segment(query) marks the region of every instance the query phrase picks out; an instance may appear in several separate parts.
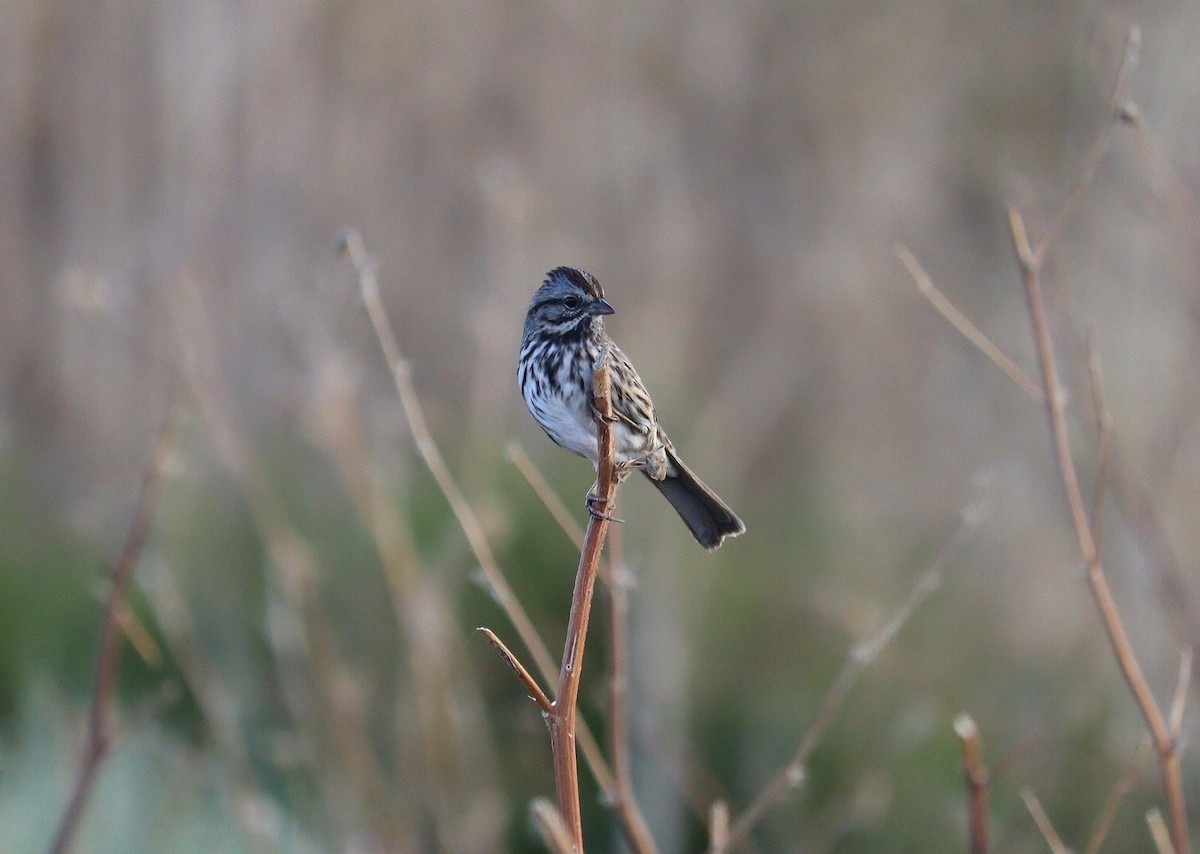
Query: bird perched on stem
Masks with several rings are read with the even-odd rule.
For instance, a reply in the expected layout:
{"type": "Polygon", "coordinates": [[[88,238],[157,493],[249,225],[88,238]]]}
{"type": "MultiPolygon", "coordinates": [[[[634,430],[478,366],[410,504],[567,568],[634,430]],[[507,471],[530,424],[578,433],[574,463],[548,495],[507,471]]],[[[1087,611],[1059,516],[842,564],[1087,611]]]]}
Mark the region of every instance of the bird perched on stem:
{"type": "Polygon", "coordinates": [[[565,449],[598,463],[597,416],[593,399],[593,366],[606,347],[611,374],[615,453],[621,469],[639,468],[676,510],[698,542],[707,549],[717,549],[726,537],[743,533],[746,527],[733,511],[683,463],[656,418],[654,406],[631,362],[605,332],[602,317],[615,313],[596,278],[582,270],[562,266],[550,271],[532,298],[526,317],[517,375],[529,411],[552,440],[565,449]]]}

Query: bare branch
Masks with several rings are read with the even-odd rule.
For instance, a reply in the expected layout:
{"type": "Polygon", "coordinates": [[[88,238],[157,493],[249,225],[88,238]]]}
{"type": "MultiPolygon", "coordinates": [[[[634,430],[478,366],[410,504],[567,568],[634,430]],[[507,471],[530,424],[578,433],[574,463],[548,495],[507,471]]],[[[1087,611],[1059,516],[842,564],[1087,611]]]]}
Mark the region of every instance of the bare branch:
{"type": "Polygon", "coordinates": [[[1109,796],[1092,832],[1085,854],[1098,854],[1110,830],[1118,808],[1121,802],[1129,792],[1140,775],[1144,764],[1149,759],[1152,745],[1147,737],[1143,742],[1129,768],[1118,781],[1109,796]]]}
{"type": "Polygon", "coordinates": [[[1035,266],[1040,266],[1093,181],[1098,167],[1111,142],[1112,137],[1119,123],[1135,123],[1126,117],[1136,115],[1136,107],[1124,103],[1126,84],[1139,59],[1141,37],[1139,28],[1135,24],[1128,29],[1122,59],[1110,95],[1108,112],[1103,126],[1090,151],[1080,175],[1071,189],[1066,200],[1030,257],[1035,266]]]}
{"type": "Polygon", "coordinates": [[[485,627],[481,627],[476,629],[496,650],[517,676],[533,699],[546,715],[554,712],[553,704],[534,678],[509,649],[491,629],[485,627]]]}
{"type": "Polygon", "coordinates": [[[115,688],[120,634],[118,622],[135,567],[151,530],[166,461],[174,445],[175,433],[173,419],[169,417],[163,424],[144,472],[137,504],[121,551],[113,566],[111,588],[105,605],[98,645],[93,694],[85,745],[74,787],[50,849],[51,854],[63,854],[69,850],[93,786],[96,774],[111,745],[109,708],[115,688]]]}
{"type": "Polygon", "coordinates": [[[969,715],[962,713],[954,720],[954,730],[960,741],[968,792],[968,810],[971,854],[987,854],[989,848],[988,841],[989,787],[990,777],[982,759],[978,727],[969,715]]]}
{"type": "Polygon", "coordinates": [[[996,345],[987,336],[953,305],[937,287],[911,251],[903,244],[897,243],[893,249],[912,277],[919,291],[948,322],[998,368],[1004,373],[1026,394],[1039,403],[1043,400],[1041,391],[1036,382],[996,345]]]}
{"type": "Polygon", "coordinates": [[[600,355],[593,372],[593,396],[596,409],[599,453],[596,490],[589,498],[591,513],[580,558],[572,601],[554,709],[546,718],[550,733],[558,807],[578,852],[583,851],[575,736],[581,671],[595,583],[605,536],[612,513],[619,481],[617,476],[612,423],[611,383],[607,348],[600,355]]]}
{"type": "Polygon", "coordinates": [[[1021,790],[1020,794],[1035,823],[1051,850],[1052,854],[1070,854],[1069,850],[1056,831],[1035,793],[1030,788],[1026,787],[1021,790]]]}
{"type": "Polygon", "coordinates": [[[1015,207],[1009,206],[1008,213],[1012,237],[1026,291],[1029,311],[1042,377],[1053,450],[1078,542],[1087,570],[1088,582],[1117,661],[1151,733],[1159,758],[1175,846],[1182,854],[1189,851],[1188,831],[1177,747],[1157,705],[1136,658],[1104,572],[1072,458],[1065,415],[1065,393],[1059,377],[1047,322],[1040,280],[1040,257],[1030,247],[1023,218],[1015,207]]]}
{"type": "Polygon", "coordinates": [[[584,531],[575,520],[561,498],[557,495],[522,447],[516,441],[508,444],[507,455],[538,497],[559,526],[577,548],[582,548],[584,537],[584,531]]]}
{"type": "Polygon", "coordinates": [[[1107,405],[1102,374],[1095,339],[1096,335],[1094,325],[1089,323],[1085,340],[1087,353],[1090,385],[1096,419],[1096,426],[1098,437],[1098,455],[1096,480],[1093,489],[1093,502],[1091,514],[1091,522],[1097,543],[1101,540],[1101,529],[1103,514],[1103,500],[1107,485],[1112,441],[1112,417],[1107,405]]]}
{"type": "MultiPolygon", "coordinates": [[[[636,800],[629,761],[626,699],[628,683],[628,655],[626,651],[629,576],[621,547],[621,527],[615,527],[608,534],[609,559],[601,568],[609,593],[610,609],[609,632],[609,715],[608,728],[614,784],[606,799],[616,814],[630,849],[637,854],[657,851],[656,846],[636,800]]],[[[580,549],[583,545],[584,532],[575,521],[566,506],[519,444],[513,442],[508,447],[508,456],[564,532],[580,549]]]]}
{"type": "Polygon", "coordinates": [[[790,792],[802,785],[806,774],[805,767],[809,757],[863,670],[870,665],[899,631],[919,605],[939,586],[946,565],[969,535],[982,521],[983,513],[977,501],[963,509],[959,526],[941,547],[929,566],[916,581],[906,597],[875,634],[852,647],[841,670],[819,706],[812,722],[801,738],[791,759],[763,788],[737,819],[732,822],[722,846],[710,839],[709,854],[722,854],[743,842],[762,818],[790,792]]]}

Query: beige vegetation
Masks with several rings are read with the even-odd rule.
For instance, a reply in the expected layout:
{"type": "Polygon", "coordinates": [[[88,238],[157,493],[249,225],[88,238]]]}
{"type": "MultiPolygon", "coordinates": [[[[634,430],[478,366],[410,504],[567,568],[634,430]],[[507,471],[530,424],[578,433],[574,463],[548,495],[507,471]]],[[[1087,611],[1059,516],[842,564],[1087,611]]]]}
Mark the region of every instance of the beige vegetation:
{"type": "Polygon", "coordinates": [[[676,446],[747,522],[748,533],[708,555],[643,482],[621,486],[579,686],[580,824],[587,851],[1162,850],[1186,847],[1186,808],[1200,803],[1200,768],[1192,752],[1200,479],[1200,230],[1200,13],[1190,5],[1000,3],[492,4],[15,2],[0,5],[0,722],[0,852],[49,849],[77,792],[62,844],[77,851],[539,851],[570,843],[542,713],[555,699],[591,471],[540,434],[516,391],[515,362],[527,300],[549,267],[572,263],[597,274],[617,312],[607,327],[639,368],[676,446]],[[363,232],[351,261],[337,253],[347,226],[363,232]],[[524,685],[475,629],[487,626],[524,685]]]}

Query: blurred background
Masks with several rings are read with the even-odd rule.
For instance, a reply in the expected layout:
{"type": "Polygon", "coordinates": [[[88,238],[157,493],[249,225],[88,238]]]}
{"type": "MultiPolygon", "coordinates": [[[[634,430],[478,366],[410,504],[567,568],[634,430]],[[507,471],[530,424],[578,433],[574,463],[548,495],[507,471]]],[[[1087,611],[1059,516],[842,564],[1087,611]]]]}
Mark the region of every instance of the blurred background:
{"type": "MultiPolygon", "coordinates": [[[[1032,788],[1068,845],[1082,851],[1112,792],[1128,779],[1104,851],[1149,850],[1144,811],[1164,802],[1154,762],[1137,759],[1146,732],[1114,661],[1088,593],[1040,408],[922,299],[894,249],[903,242],[957,306],[1032,376],[1037,365],[1003,206],[1019,205],[1036,240],[1067,198],[1103,128],[1130,24],[1141,27],[1140,59],[1127,88],[1142,123],[1120,127],[1047,262],[1045,284],[1085,492],[1097,481],[1098,446],[1083,329],[1091,323],[1118,445],[1101,520],[1106,567],[1149,682],[1164,706],[1193,633],[1200,504],[1200,208],[1200,12],[1194,4],[990,2],[613,4],[10,0],[0,5],[0,749],[0,853],[47,848],[79,767],[109,565],[122,546],[156,434],[169,418],[176,436],[126,609],[112,749],[79,829],[76,851],[540,851],[528,801],[554,792],[546,730],[535,706],[474,628],[489,625],[531,664],[416,446],[336,235],[361,228],[429,426],[509,582],[553,652],[560,650],[578,553],[509,459],[517,442],[581,521],[590,467],[553,446],[526,414],[514,365],[527,301],[549,267],[572,263],[597,274],[617,312],[607,326],[637,365],[681,454],[745,519],[749,533],[712,555],[701,551],[656,492],[633,480],[620,493],[624,553],[635,582],[630,617],[630,741],[637,795],[663,852],[703,850],[707,804],[723,798],[736,816],[787,761],[855,644],[883,626],[970,508],[978,519],[930,596],[853,687],[812,754],[805,779],[756,829],[747,851],[952,851],[966,848],[966,791],[953,718],[966,711],[977,721],[992,783],[992,840],[1003,851],[1045,850],[1019,792],[1032,788]]],[[[599,597],[581,703],[598,736],[605,732],[606,611],[599,597]]],[[[623,851],[617,827],[583,772],[587,850],[623,851]]],[[[1185,791],[1200,806],[1200,761],[1184,756],[1185,791]]]]}

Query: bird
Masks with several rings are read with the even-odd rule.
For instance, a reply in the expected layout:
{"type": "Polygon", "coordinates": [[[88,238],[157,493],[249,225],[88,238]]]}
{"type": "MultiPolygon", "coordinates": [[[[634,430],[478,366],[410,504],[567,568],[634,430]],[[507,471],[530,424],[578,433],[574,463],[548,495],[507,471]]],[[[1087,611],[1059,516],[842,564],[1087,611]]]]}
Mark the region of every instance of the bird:
{"type": "Polygon", "coordinates": [[[716,550],[725,539],[745,532],[744,522],[684,464],[657,418],[653,402],[631,362],[605,331],[603,318],[615,313],[595,276],[575,267],[561,266],[550,271],[532,297],[525,320],[518,364],[518,380],[526,404],[533,418],[556,444],[598,465],[597,414],[593,398],[593,368],[602,351],[607,349],[611,380],[615,458],[622,476],[630,469],[639,469],[671,504],[697,541],[708,550],[716,550]]]}

